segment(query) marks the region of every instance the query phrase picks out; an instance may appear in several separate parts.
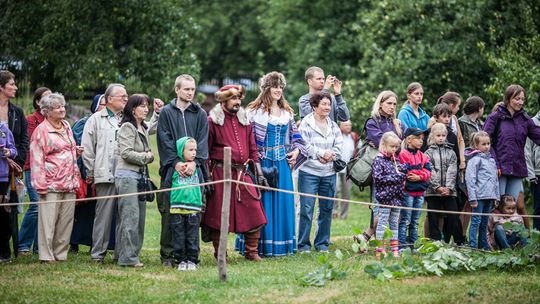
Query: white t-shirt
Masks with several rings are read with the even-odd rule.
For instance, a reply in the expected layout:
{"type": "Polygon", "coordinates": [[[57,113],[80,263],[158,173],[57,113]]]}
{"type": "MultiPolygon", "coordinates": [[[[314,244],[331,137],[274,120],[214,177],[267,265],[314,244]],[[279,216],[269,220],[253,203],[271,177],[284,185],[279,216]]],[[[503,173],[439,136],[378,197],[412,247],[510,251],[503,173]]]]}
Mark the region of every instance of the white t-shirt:
{"type": "MultiPolygon", "coordinates": [[[[343,147],[341,159],[346,162],[350,162],[348,161],[353,157],[355,149],[355,145],[354,140],[351,134],[347,135],[343,134],[343,147]]],[[[346,173],[346,168],[339,172],[342,173],[346,173]]]]}

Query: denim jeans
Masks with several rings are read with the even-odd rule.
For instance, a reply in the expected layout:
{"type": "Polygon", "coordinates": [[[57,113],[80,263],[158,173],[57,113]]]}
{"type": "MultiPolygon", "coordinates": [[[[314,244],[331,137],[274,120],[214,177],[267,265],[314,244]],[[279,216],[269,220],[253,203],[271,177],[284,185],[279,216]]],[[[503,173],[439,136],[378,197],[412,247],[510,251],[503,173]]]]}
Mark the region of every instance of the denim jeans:
{"type": "Polygon", "coordinates": [[[523,238],[519,236],[516,232],[512,232],[512,233],[508,235],[502,225],[496,225],[495,228],[495,240],[497,244],[500,249],[504,249],[512,247],[513,247],[520,242],[523,247],[527,244],[527,238],[523,238]]]}
{"type": "Polygon", "coordinates": [[[523,188],[522,179],[518,177],[511,176],[505,175],[503,175],[499,177],[500,196],[501,195],[508,194],[513,196],[516,201],[517,201],[518,197],[520,191],[523,191],[523,188]]]}
{"type": "MultiPolygon", "coordinates": [[[[21,225],[19,233],[19,240],[18,251],[29,251],[33,243],[33,251],[36,252],[38,251],[37,233],[38,215],[38,208],[37,204],[30,204],[26,212],[21,225]]],[[[30,202],[39,202],[39,195],[33,187],[31,183],[31,176],[30,169],[24,172],[25,179],[25,183],[30,202]]]]}
{"type": "MultiPolygon", "coordinates": [[[[413,248],[413,244],[415,243],[418,238],[418,232],[419,220],[421,212],[420,210],[408,210],[402,209],[400,213],[399,228],[399,238],[400,249],[404,249],[408,247],[413,248]]],[[[424,201],[424,197],[422,196],[414,197],[405,192],[404,197],[402,202],[402,206],[406,207],[421,208],[424,201]]]]}
{"type": "MultiPolygon", "coordinates": [[[[469,230],[469,243],[471,248],[480,248],[486,250],[490,250],[490,248],[487,239],[487,227],[489,216],[472,215],[471,222],[469,230]]],[[[477,200],[477,207],[472,208],[472,212],[479,213],[484,213],[486,214],[492,212],[492,200],[477,200]]]]}
{"type": "MultiPolygon", "coordinates": [[[[299,192],[310,194],[316,194],[328,197],[334,197],[336,188],[336,174],[323,177],[310,174],[299,170],[298,184],[299,192]]],[[[317,223],[317,230],[315,235],[314,244],[315,249],[319,251],[324,250],[328,250],[330,240],[330,236],[332,217],[332,213],[334,201],[321,199],[318,204],[319,208],[317,223]]],[[[311,249],[310,235],[315,202],[315,198],[304,196],[300,196],[300,213],[298,239],[298,251],[305,251],[311,249]]]]}
{"type": "Polygon", "coordinates": [[[171,226],[173,241],[173,255],[175,260],[179,262],[186,262],[190,261],[196,264],[199,264],[199,228],[201,217],[201,213],[197,213],[193,214],[171,214],[171,226]]]}

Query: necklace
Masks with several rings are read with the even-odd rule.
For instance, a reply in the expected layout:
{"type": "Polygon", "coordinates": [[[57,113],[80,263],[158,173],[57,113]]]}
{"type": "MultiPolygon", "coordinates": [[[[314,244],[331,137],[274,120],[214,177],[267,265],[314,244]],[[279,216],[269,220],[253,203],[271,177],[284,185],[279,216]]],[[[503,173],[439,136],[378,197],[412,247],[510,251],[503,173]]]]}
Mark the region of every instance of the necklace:
{"type": "Polygon", "coordinates": [[[49,120],[48,120],[51,125],[52,127],[53,125],[53,128],[57,130],[61,130],[63,127],[63,126],[62,122],[59,122],[59,124],[56,124],[49,120]]]}

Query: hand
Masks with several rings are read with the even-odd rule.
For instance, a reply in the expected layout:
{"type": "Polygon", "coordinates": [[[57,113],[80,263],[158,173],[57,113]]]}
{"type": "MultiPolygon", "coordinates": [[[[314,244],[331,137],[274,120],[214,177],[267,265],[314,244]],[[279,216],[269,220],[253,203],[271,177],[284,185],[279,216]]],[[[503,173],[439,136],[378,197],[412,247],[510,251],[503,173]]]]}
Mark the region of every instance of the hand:
{"type": "Polygon", "coordinates": [[[319,157],[318,160],[323,164],[329,163],[328,162],[325,158],[319,157]]]}
{"type": "Polygon", "coordinates": [[[291,167],[295,165],[297,157],[298,157],[300,151],[298,150],[300,149],[295,149],[295,150],[286,154],[287,161],[289,165],[291,167]]]}
{"type": "Polygon", "coordinates": [[[184,173],[187,167],[187,163],[182,162],[179,162],[175,165],[175,169],[180,176],[182,177],[186,177],[185,173],[184,173]]]}
{"type": "Polygon", "coordinates": [[[534,185],[538,184],[538,180],[536,177],[532,179],[531,178],[529,182],[531,183],[529,184],[534,184],[534,185]]]}
{"type": "Polygon", "coordinates": [[[335,154],[331,151],[330,150],[326,150],[322,158],[326,160],[328,162],[332,160],[333,160],[333,158],[335,154]]]}
{"type": "Polygon", "coordinates": [[[411,173],[407,176],[407,180],[413,182],[417,182],[421,180],[420,176],[419,176],[415,174],[411,173]]]}
{"type": "Polygon", "coordinates": [[[333,87],[334,95],[340,95],[341,93],[342,82],[338,79],[334,77],[333,87]]]}
{"type": "MultiPolygon", "coordinates": [[[[203,193],[202,191],[203,196],[208,196],[210,195],[215,191],[213,183],[212,185],[205,185],[203,188],[203,193]]],[[[207,182],[211,182],[212,180],[210,179],[208,180],[205,181],[207,182]]]]}
{"type": "Polygon", "coordinates": [[[87,184],[91,185],[92,184],[94,183],[94,177],[92,176],[87,176],[86,180],[85,180],[87,184]]]}
{"type": "Polygon", "coordinates": [[[5,158],[9,158],[11,156],[11,152],[9,148],[5,148],[4,146],[3,151],[4,153],[3,154],[5,158]]]}
{"type": "Polygon", "coordinates": [[[185,176],[192,176],[194,173],[196,169],[196,163],[193,161],[191,161],[186,163],[187,165],[184,171],[185,176]]]}
{"type": "Polygon", "coordinates": [[[82,146],[76,146],[76,154],[77,158],[81,156],[84,151],[84,147],[82,146]]]}
{"type": "Polygon", "coordinates": [[[332,86],[335,79],[335,77],[331,75],[328,75],[326,78],[324,85],[324,89],[325,89],[329,90],[332,86]]]}
{"type": "Polygon", "coordinates": [[[478,202],[476,201],[469,201],[469,203],[472,208],[476,208],[478,206],[478,202]]]}
{"type": "Polygon", "coordinates": [[[157,112],[155,113],[159,114],[164,106],[164,102],[160,99],[158,98],[154,98],[153,104],[154,112],[157,112]]]}
{"type": "Polygon", "coordinates": [[[147,152],[147,157],[150,161],[150,162],[154,160],[154,156],[152,151],[147,151],[146,154],[147,152]]]}
{"type": "Polygon", "coordinates": [[[463,159],[460,163],[459,168],[461,171],[465,170],[466,166],[466,164],[464,160],[463,159]]]}
{"type": "Polygon", "coordinates": [[[498,173],[498,177],[501,177],[502,173],[501,169],[498,169],[497,171],[498,173]]]}

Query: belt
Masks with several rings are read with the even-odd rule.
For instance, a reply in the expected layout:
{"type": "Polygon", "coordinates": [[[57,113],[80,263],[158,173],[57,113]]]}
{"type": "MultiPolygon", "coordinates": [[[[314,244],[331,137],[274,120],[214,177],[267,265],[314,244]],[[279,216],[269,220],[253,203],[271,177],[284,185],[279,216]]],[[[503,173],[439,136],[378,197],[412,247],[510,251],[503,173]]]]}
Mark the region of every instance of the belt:
{"type": "MultiPolygon", "coordinates": [[[[244,166],[243,164],[231,163],[231,168],[237,170],[243,170],[244,166]]],[[[224,165],[223,161],[216,160],[212,160],[213,166],[218,167],[223,167],[224,165]]]]}

